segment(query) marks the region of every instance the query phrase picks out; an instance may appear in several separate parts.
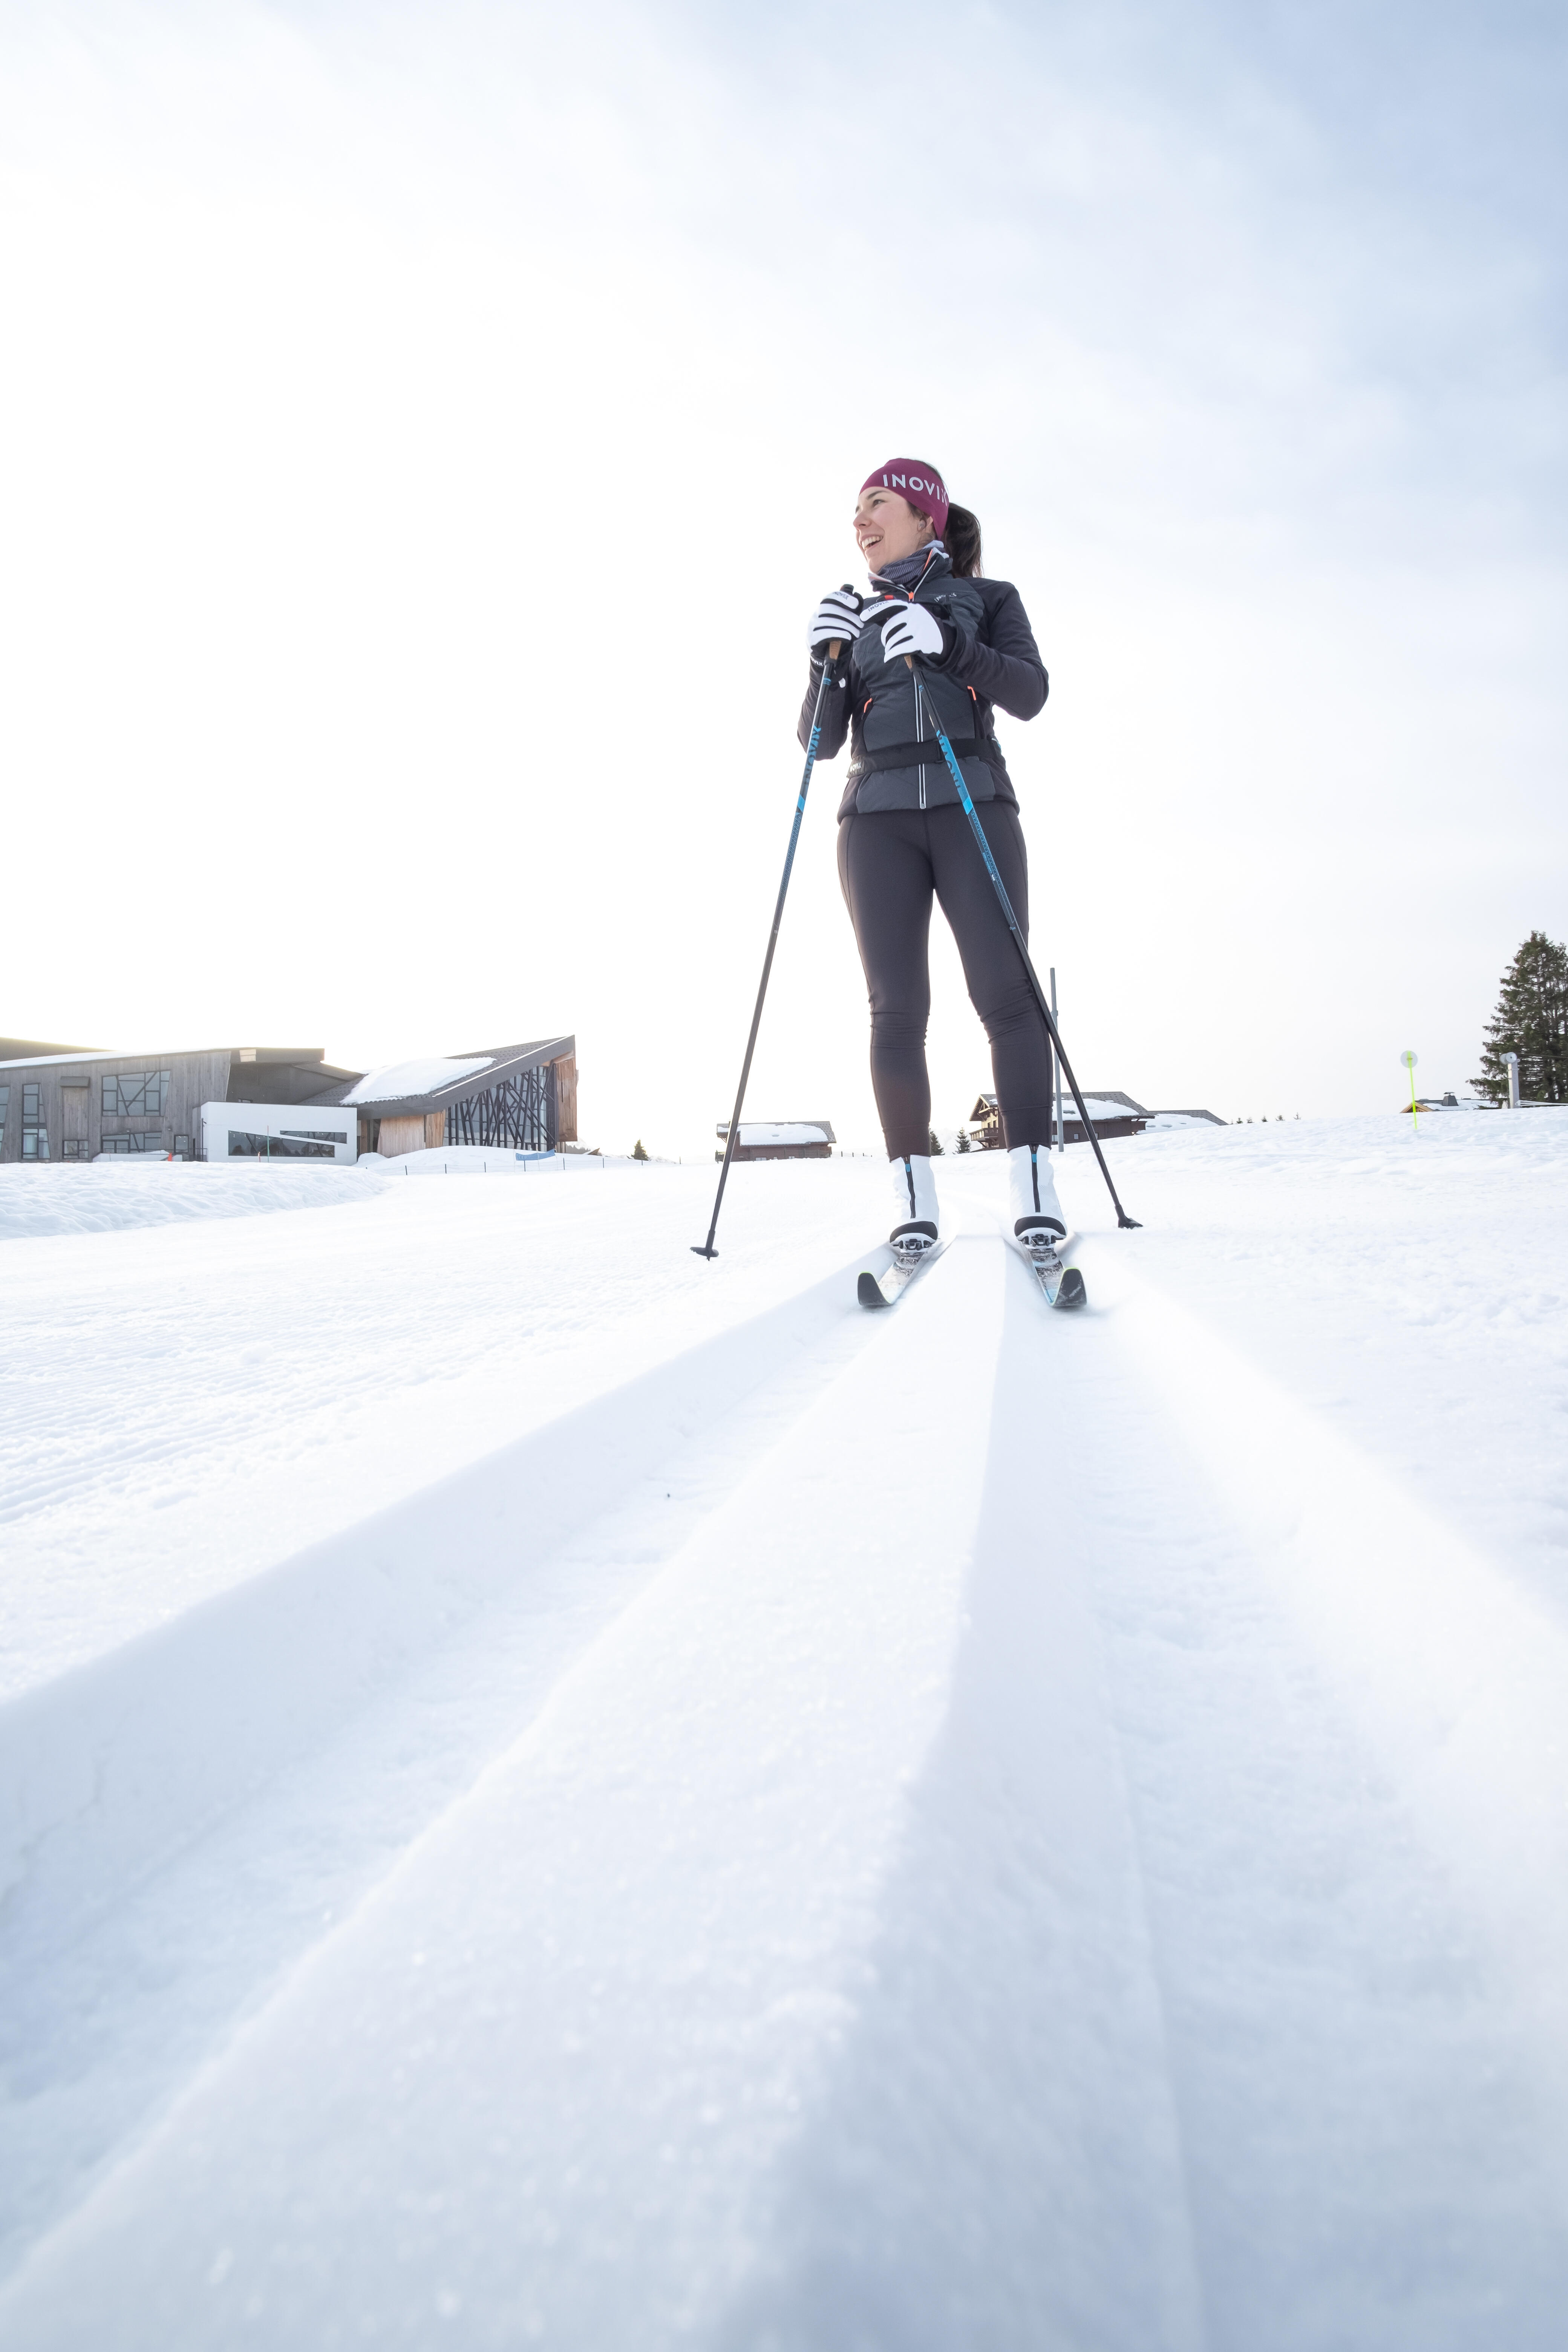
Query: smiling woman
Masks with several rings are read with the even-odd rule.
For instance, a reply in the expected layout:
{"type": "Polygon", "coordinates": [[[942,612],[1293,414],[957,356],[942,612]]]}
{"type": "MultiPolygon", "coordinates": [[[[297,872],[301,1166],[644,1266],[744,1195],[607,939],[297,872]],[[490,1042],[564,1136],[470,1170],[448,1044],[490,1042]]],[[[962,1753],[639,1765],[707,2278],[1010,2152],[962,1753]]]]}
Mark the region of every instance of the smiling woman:
{"type": "Polygon", "coordinates": [[[852,754],[839,816],[838,868],[870,995],[872,1079],[900,1210],[890,1238],[897,1259],[912,1268],[939,1240],[939,1210],[930,1155],[931,1093],[925,1044],[931,1001],[928,945],[933,896],[955,934],[971,998],[987,1030],[1010,1167],[1015,1238],[1043,1264],[1066,1231],[1048,1164],[1053,1060],[1039,1012],[945,763],[926,724],[932,714],[952,745],[972,799],[993,803],[985,829],[1010,900],[1027,932],[1027,862],[1016,801],[994,727],[994,707],[1027,720],[1044,707],[1048,681],[1017,589],[980,576],[981,530],[975,516],[950,501],[942,476],[923,462],[896,457],[867,478],[858,498],[853,525],[874,593],[868,602],[841,591],[825,599],[810,626],[811,677],[800,720],[803,745],[810,734],[828,646],[847,640],[851,657],[823,719],[819,757],[832,758],[849,736],[852,754]]]}

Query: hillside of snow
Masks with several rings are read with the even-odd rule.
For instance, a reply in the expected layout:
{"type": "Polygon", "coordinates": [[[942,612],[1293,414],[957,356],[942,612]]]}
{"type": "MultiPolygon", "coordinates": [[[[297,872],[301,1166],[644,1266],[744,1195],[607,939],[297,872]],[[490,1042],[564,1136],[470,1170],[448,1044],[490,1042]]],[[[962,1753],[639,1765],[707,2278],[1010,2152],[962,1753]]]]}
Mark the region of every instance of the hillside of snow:
{"type": "Polygon", "coordinates": [[[1532,2352],[1562,2342],[1568,2249],[1568,1113],[1171,1129],[1107,1148],[1138,1233],[1118,1233],[1089,1153],[1058,1161],[1091,1309],[1053,1317],[1001,1234],[1005,1168],[989,1154],[940,1163],[948,1251],[890,1317],[858,1310],[853,1276],[890,1219],[886,1170],[857,1159],[737,1167],[711,1265],[700,1259],[715,1171],[616,1161],[422,1177],[384,1166],[7,1170],[0,1185],[0,1486],[7,1601],[0,1645],[0,2347],[27,2351],[555,2345],[581,2352],[1532,2352]]]}

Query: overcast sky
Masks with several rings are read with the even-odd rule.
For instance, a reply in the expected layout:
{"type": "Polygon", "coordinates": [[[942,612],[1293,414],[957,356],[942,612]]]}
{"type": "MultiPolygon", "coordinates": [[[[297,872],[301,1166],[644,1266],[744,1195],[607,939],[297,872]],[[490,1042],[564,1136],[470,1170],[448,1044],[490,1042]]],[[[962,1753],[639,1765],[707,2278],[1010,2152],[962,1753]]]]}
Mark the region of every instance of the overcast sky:
{"type": "MultiPolygon", "coordinates": [[[[1432,1090],[1468,1079],[1503,966],[1530,928],[1568,932],[1564,751],[1563,258],[1568,22],[1560,5],[685,6],[83,5],[0,6],[0,754],[5,773],[0,1031],[153,1051],[211,1043],[318,1044],[352,1065],[576,1030],[586,1142],[701,1155],[729,1105],[789,826],[806,615],[826,588],[858,576],[848,520],[858,483],[893,452],[929,458],[984,521],[989,571],[1018,582],[1053,677],[1046,713],[1003,730],[1031,842],[1037,961],[1058,966],[1066,1036],[1084,1083],[1232,1115],[1391,1108],[1407,1045],[1432,1090]]],[[[843,1139],[874,1147],[863,985],[832,862],[841,761],[816,781],[749,1107],[758,1117],[831,1116],[843,1139]]],[[[954,1126],[989,1077],[985,1045],[942,933],[931,1045],[938,1124],[954,1126]]]]}

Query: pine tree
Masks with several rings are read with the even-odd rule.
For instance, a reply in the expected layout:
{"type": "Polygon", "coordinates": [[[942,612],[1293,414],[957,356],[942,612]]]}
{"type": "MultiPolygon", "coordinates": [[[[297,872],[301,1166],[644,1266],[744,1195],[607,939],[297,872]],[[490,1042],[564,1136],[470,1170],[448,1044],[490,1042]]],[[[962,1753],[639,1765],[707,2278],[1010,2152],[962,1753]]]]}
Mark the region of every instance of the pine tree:
{"type": "Polygon", "coordinates": [[[1497,1010],[1487,1030],[1481,1055],[1482,1074],[1469,1082],[1483,1097],[1500,1103],[1508,1100],[1507,1052],[1518,1053],[1520,1092],[1524,1100],[1557,1103],[1568,1101],[1568,949],[1539,930],[1531,932],[1518,950],[1502,980],[1497,1010]]]}
{"type": "Polygon", "coordinates": [[[943,1148],[935,1130],[931,1129],[929,1132],[929,1156],[933,1157],[942,1155],[943,1148]]]}
{"type": "Polygon", "coordinates": [[[632,1155],[633,1160],[647,1161],[649,1157],[639,1137],[635,1145],[632,1155]]]}
{"type": "Polygon", "coordinates": [[[967,1154],[972,1149],[971,1139],[966,1130],[961,1129],[958,1133],[956,1148],[959,1154],[967,1154]]]}

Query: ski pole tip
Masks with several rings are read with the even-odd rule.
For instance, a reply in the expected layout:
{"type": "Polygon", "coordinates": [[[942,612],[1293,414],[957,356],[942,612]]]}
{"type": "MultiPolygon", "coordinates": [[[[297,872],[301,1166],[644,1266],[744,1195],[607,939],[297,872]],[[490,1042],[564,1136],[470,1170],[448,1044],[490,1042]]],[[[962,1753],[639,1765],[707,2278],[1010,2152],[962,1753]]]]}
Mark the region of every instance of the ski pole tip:
{"type": "Polygon", "coordinates": [[[1123,1212],[1119,1211],[1119,1223],[1121,1229],[1142,1230],[1142,1221],[1133,1220],[1123,1212]]]}
{"type": "Polygon", "coordinates": [[[717,1248],[710,1245],[690,1245],[691,1253],[710,1259],[715,1258],[718,1255],[717,1248]]]}

